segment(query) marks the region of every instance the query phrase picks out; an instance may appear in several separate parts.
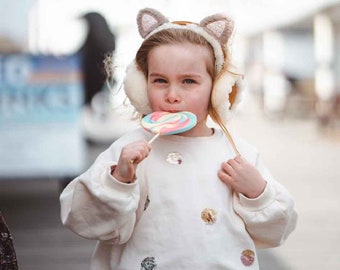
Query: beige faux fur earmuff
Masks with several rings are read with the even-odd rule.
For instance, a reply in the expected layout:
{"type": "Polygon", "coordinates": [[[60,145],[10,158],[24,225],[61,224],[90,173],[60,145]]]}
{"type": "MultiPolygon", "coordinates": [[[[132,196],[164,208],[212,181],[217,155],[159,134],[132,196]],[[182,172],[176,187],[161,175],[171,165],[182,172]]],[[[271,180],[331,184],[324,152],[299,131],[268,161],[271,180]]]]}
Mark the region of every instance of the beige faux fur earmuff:
{"type": "MultiPolygon", "coordinates": [[[[195,23],[181,21],[171,22],[163,15],[158,11],[150,8],[146,8],[139,11],[137,18],[137,22],[140,35],[145,39],[158,32],[167,29],[185,29],[190,30],[204,37],[211,45],[214,51],[215,57],[215,62],[216,76],[214,80],[214,84],[211,96],[211,104],[223,122],[228,120],[241,98],[241,86],[242,76],[238,74],[234,73],[229,70],[229,64],[227,61],[227,45],[234,28],[234,24],[231,19],[221,14],[217,14],[204,18],[199,24],[195,23]]],[[[151,112],[147,94],[147,81],[145,75],[137,66],[134,60],[127,68],[124,83],[125,92],[131,103],[140,114],[147,114],[151,112]]]]}

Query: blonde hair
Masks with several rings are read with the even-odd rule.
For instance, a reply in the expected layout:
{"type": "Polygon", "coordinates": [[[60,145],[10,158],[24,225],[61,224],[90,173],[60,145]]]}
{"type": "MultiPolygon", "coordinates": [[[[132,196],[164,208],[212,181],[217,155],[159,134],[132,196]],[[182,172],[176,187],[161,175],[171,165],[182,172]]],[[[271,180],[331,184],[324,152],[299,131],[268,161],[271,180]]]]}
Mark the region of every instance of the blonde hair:
{"type": "Polygon", "coordinates": [[[148,72],[148,55],[151,50],[156,47],[162,45],[175,44],[190,43],[196,45],[202,46],[208,49],[212,58],[213,65],[210,68],[210,64],[208,67],[208,71],[212,78],[216,77],[214,68],[215,64],[214,55],[214,51],[212,47],[208,41],[202,36],[192,31],[184,29],[166,29],[156,33],[144,40],[144,41],[139,49],[136,54],[136,62],[138,66],[147,78],[148,72]]]}

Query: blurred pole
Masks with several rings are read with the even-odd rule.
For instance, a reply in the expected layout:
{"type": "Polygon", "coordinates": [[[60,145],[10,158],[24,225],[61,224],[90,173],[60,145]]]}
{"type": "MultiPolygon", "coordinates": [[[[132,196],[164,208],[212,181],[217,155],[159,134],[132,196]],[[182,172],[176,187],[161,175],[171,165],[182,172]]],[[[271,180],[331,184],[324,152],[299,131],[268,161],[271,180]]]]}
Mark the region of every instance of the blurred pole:
{"type": "Polygon", "coordinates": [[[329,16],[321,13],[322,14],[317,14],[314,18],[314,51],[316,63],[315,76],[315,91],[318,98],[316,110],[321,124],[325,125],[329,122],[332,112],[332,106],[333,99],[335,92],[335,81],[334,72],[332,68],[333,61],[334,57],[334,39],[333,24],[329,16]]]}
{"type": "Polygon", "coordinates": [[[287,99],[287,95],[289,89],[283,70],[284,40],[282,34],[278,31],[272,31],[264,33],[263,38],[263,60],[265,71],[263,81],[263,99],[264,111],[267,116],[271,118],[282,118],[285,110],[287,99]]]}

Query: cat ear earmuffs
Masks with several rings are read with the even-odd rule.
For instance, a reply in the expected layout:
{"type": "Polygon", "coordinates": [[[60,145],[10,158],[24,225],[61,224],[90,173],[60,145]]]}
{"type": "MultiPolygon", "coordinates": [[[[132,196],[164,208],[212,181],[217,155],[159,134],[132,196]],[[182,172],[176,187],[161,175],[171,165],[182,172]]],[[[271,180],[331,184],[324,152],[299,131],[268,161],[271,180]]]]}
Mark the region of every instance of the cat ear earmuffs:
{"type": "MultiPolygon", "coordinates": [[[[229,70],[230,67],[227,61],[227,45],[234,28],[234,24],[231,19],[223,15],[217,14],[204,18],[199,24],[188,22],[170,22],[166,17],[156,10],[147,8],[138,11],[137,21],[139,32],[142,38],[146,39],[158,32],[167,29],[185,29],[190,30],[204,37],[209,42],[213,49],[215,56],[215,65],[216,75],[214,79],[214,83],[211,98],[211,102],[213,107],[223,121],[227,121],[230,117],[236,106],[241,101],[242,80],[242,76],[229,70]]],[[[147,93],[147,81],[145,75],[137,66],[134,60],[127,68],[124,83],[125,92],[131,103],[139,113],[144,115],[152,112],[149,103],[147,93]]]]}

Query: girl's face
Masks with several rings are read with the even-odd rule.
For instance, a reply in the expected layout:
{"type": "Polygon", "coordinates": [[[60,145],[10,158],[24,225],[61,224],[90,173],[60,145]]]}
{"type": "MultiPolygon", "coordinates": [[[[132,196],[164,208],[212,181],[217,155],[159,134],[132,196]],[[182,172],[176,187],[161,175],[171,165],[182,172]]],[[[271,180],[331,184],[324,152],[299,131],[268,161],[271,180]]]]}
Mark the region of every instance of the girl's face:
{"type": "Polygon", "coordinates": [[[206,126],[206,121],[210,100],[210,96],[212,88],[212,78],[209,72],[213,70],[214,65],[212,53],[206,48],[202,46],[189,43],[183,43],[179,44],[169,44],[156,47],[151,50],[148,55],[148,66],[147,91],[150,104],[153,111],[166,111],[170,112],[189,111],[193,113],[197,116],[197,125],[191,130],[181,135],[194,136],[203,136],[211,134],[211,130],[206,126]]]}

